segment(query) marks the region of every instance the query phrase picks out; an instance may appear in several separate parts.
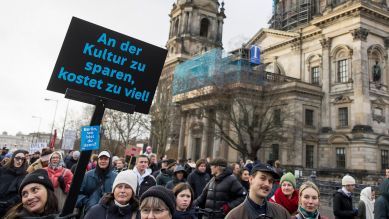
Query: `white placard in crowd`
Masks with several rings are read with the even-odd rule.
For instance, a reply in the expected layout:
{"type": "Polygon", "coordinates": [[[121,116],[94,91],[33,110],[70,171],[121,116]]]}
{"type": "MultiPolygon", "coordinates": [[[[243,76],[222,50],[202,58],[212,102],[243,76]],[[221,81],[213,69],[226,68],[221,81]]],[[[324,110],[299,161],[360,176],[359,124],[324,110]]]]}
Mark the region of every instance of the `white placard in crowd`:
{"type": "Polygon", "coordinates": [[[73,150],[75,141],[76,139],[76,131],[72,130],[65,130],[64,132],[62,144],[61,149],[66,150],[73,150]]]}
{"type": "Polygon", "coordinates": [[[41,149],[47,147],[47,142],[36,142],[38,143],[33,143],[30,145],[30,149],[29,151],[31,154],[37,151],[41,152],[41,149]]]}

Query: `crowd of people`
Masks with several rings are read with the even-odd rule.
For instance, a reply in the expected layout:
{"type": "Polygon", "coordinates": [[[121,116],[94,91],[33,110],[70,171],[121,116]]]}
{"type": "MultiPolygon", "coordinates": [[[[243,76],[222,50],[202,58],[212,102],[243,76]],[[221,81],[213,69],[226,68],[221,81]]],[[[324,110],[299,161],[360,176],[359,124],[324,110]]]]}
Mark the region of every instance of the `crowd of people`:
{"type": "MultiPolygon", "coordinates": [[[[295,175],[282,169],[280,163],[240,162],[229,164],[224,158],[200,159],[195,162],[190,160],[179,160],[163,158],[158,161],[156,155],[148,148],[144,154],[138,156],[133,165],[123,157],[115,156],[105,150],[91,156],[77,199],[75,214],[68,216],[60,217],[59,213],[62,209],[70,188],[80,155],[80,151],[72,151],[65,156],[62,151],[57,151],[47,148],[33,154],[23,150],[9,151],[4,147],[0,156],[0,218],[10,219],[23,218],[84,218],[88,219],[111,218],[146,219],[150,218],[171,219],[222,219],[259,219],[264,218],[285,219],[289,218],[304,219],[327,219],[328,217],[320,212],[320,191],[313,181],[305,181],[298,187],[295,175]]],[[[366,187],[361,190],[358,206],[353,205],[353,195],[356,183],[352,176],[346,175],[341,179],[342,188],[333,192],[333,214],[336,219],[358,218],[362,219],[389,218],[389,169],[385,178],[381,183],[378,190],[373,187],[366,187]]]]}

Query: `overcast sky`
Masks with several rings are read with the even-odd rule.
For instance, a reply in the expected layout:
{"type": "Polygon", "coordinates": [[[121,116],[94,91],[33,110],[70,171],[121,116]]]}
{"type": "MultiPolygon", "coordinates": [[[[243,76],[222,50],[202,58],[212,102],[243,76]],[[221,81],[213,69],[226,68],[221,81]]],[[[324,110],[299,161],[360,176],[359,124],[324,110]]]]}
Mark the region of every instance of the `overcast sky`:
{"type": "MultiPolygon", "coordinates": [[[[169,13],[175,0],[34,0],[5,0],[0,2],[0,132],[6,131],[13,135],[20,131],[25,134],[38,131],[50,133],[57,101],[44,101],[45,98],[58,100],[58,108],[55,119],[55,127],[61,131],[67,102],[64,95],[45,90],[49,80],[72,16],[77,17],[158,46],[165,48],[169,29],[169,13]]],[[[271,16],[272,6],[272,0],[225,0],[225,12],[227,17],[224,24],[223,40],[224,48],[228,51],[236,48],[251,37],[262,28],[267,27],[267,23],[271,16]]],[[[70,101],[68,115],[77,115],[83,104],[75,101],[70,101]]]]}

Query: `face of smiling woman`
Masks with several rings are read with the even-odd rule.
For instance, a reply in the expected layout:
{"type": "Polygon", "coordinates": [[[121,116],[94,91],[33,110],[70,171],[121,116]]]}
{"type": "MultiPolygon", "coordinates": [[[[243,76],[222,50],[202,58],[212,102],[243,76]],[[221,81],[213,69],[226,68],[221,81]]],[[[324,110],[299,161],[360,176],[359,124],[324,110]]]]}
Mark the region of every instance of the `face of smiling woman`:
{"type": "Polygon", "coordinates": [[[32,183],[25,186],[24,187],[21,193],[22,195],[22,202],[25,209],[30,213],[36,213],[38,214],[43,212],[47,201],[48,194],[47,190],[43,185],[36,183],[32,183]]]}

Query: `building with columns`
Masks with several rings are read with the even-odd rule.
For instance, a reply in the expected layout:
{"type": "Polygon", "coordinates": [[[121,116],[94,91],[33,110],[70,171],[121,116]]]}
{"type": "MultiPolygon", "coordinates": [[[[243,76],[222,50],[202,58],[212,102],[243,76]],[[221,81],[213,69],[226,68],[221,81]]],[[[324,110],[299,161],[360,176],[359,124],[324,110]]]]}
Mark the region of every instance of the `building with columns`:
{"type": "MultiPolygon", "coordinates": [[[[341,172],[345,170],[375,174],[382,171],[389,166],[389,120],[389,95],[388,91],[389,77],[388,63],[389,41],[389,0],[275,0],[270,27],[261,29],[247,42],[243,48],[234,52],[231,56],[237,56],[242,60],[247,59],[247,51],[253,44],[261,48],[261,66],[252,66],[250,71],[262,78],[257,84],[253,78],[235,80],[229,88],[229,93],[234,91],[240,95],[254,96],[264,83],[269,84],[276,81],[282,81],[271,86],[272,91],[278,94],[279,104],[273,108],[283,115],[286,108],[293,109],[295,131],[286,131],[281,139],[268,142],[259,150],[257,157],[262,161],[279,159],[284,165],[307,170],[313,169],[329,173],[341,172]]],[[[171,155],[178,157],[190,157],[194,159],[202,157],[225,157],[232,161],[236,161],[240,154],[215,137],[217,127],[206,118],[219,118],[227,121],[223,127],[228,130],[231,126],[226,117],[217,113],[217,107],[213,109],[212,104],[223,102],[206,86],[193,86],[174,94],[172,100],[176,117],[171,123],[175,133],[176,139],[169,149],[177,148],[171,155]],[[205,110],[199,106],[198,101],[210,103],[205,110]]],[[[173,61],[175,67],[179,62],[171,57],[183,57],[176,41],[169,39],[168,46],[170,57],[165,64],[166,70],[173,61]]],[[[213,45],[198,43],[193,48],[221,48],[221,41],[213,45]]],[[[192,4],[202,2],[217,5],[217,1],[196,1],[178,1],[192,4]]],[[[228,75],[239,75],[245,71],[239,70],[224,73],[224,77],[228,75]]],[[[220,38],[207,36],[209,40],[221,39],[221,28],[210,28],[220,34],[220,38]]],[[[187,60],[201,50],[185,51],[192,56],[185,56],[187,60]]],[[[223,70],[219,67],[218,74],[223,74],[223,70]]],[[[173,14],[183,14],[172,9],[173,14]]],[[[224,13],[219,18],[222,24],[224,13]]],[[[192,17],[192,22],[200,19],[192,17]]],[[[172,18],[173,30],[175,25],[172,18]]],[[[169,72],[175,71],[170,67],[169,72]]],[[[211,68],[208,72],[214,72],[211,68]]]]}

